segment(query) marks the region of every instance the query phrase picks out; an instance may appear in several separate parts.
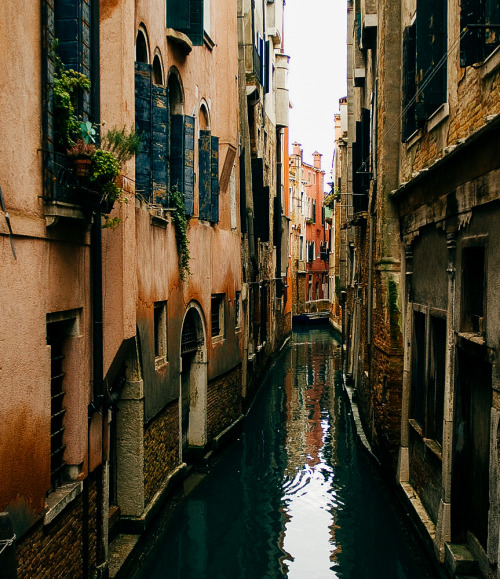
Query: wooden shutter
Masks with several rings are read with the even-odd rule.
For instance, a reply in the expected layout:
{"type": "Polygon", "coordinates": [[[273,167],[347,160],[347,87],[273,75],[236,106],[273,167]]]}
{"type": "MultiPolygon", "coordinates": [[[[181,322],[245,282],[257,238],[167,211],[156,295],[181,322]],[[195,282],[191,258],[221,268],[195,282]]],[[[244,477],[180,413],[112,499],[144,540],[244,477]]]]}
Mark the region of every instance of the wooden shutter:
{"type": "Polygon", "coordinates": [[[414,311],[413,324],[412,365],[411,392],[411,418],[414,418],[423,428],[425,419],[426,395],[426,317],[424,313],[414,311]]]}
{"type": "Polygon", "coordinates": [[[167,0],[167,27],[175,29],[189,36],[193,44],[199,46],[203,45],[204,41],[203,14],[203,0],[167,0]]]}
{"type": "Polygon", "coordinates": [[[483,0],[462,0],[461,4],[460,23],[461,31],[466,31],[460,42],[460,66],[465,67],[480,62],[483,58],[483,46],[484,30],[477,28],[468,28],[468,24],[479,24],[483,20],[482,15],[484,12],[484,4],[483,0]]]}
{"type": "Polygon", "coordinates": [[[152,85],[152,137],[151,144],[152,188],[152,202],[162,204],[168,207],[168,141],[169,119],[169,104],[166,87],[152,85]]]}
{"type": "Polygon", "coordinates": [[[167,27],[172,28],[187,33],[190,27],[190,4],[189,0],[167,0],[167,27]]]}
{"type": "Polygon", "coordinates": [[[182,115],[172,115],[170,118],[170,186],[172,187],[176,186],[179,191],[184,192],[184,116],[182,115]]]}
{"type": "MultiPolygon", "coordinates": [[[[484,20],[486,25],[500,25],[500,0],[484,0],[485,8],[485,16],[484,20]]],[[[485,52],[485,59],[500,43],[500,29],[496,28],[485,28],[484,42],[485,52]]]]}
{"type": "Polygon", "coordinates": [[[135,128],[141,137],[140,143],[135,162],[136,168],[136,191],[148,200],[152,191],[152,168],[151,164],[152,138],[152,66],[148,64],[135,62],[135,128]]]}
{"type": "Polygon", "coordinates": [[[184,196],[186,215],[190,216],[194,214],[194,126],[195,122],[194,117],[186,115],[184,119],[184,196]]]}
{"type": "Polygon", "coordinates": [[[199,178],[199,218],[202,220],[211,220],[211,214],[211,136],[210,131],[200,130],[199,147],[199,166],[198,170],[199,178]]]}
{"type": "Polygon", "coordinates": [[[212,136],[211,139],[211,221],[214,223],[218,223],[219,219],[219,138],[212,136]]]}
{"type": "Polygon", "coordinates": [[[240,188],[240,228],[242,234],[246,234],[248,229],[247,220],[246,193],[246,186],[245,163],[245,151],[242,147],[241,153],[239,159],[239,166],[240,188]]]}
{"type": "Polygon", "coordinates": [[[427,118],[432,115],[439,106],[446,101],[447,58],[440,62],[447,51],[447,0],[418,0],[417,5],[416,36],[417,71],[417,84],[419,88],[418,102],[423,104],[423,110],[427,118]]]}
{"type": "Polygon", "coordinates": [[[416,72],[416,22],[412,25],[405,28],[403,32],[403,104],[402,127],[402,141],[407,139],[417,130],[416,121],[415,108],[416,86],[415,78],[416,72]]]}
{"type": "Polygon", "coordinates": [[[263,181],[263,158],[254,158],[251,160],[252,174],[252,184],[254,204],[254,232],[255,238],[260,238],[260,241],[265,242],[269,241],[269,211],[270,213],[269,187],[265,187],[263,181]]]}
{"type": "Polygon", "coordinates": [[[432,317],[433,325],[433,370],[434,392],[433,425],[434,438],[441,444],[443,440],[444,397],[445,393],[446,354],[446,319],[444,319],[432,317]]]}

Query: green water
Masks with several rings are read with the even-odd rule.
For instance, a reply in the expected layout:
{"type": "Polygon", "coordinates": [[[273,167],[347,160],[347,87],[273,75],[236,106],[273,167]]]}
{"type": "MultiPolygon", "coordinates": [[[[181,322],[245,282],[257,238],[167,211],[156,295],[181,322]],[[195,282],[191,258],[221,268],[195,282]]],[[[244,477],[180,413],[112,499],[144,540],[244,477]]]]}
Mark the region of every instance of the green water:
{"type": "Polygon", "coordinates": [[[167,525],[158,535],[138,576],[144,578],[220,579],[289,577],[299,579],[336,577],[348,579],[420,579],[432,577],[392,506],[391,498],[371,458],[358,446],[339,381],[340,347],[328,328],[295,333],[268,373],[245,423],[244,432],[174,511],[167,525]]]}

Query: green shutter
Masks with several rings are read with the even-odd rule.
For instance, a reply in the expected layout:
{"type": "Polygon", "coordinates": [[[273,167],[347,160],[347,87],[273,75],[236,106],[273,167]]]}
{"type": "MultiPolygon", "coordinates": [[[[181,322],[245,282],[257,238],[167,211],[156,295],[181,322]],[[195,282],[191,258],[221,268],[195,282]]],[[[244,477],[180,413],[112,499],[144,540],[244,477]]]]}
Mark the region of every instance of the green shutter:
{"type": "Polygon", "coordinates": [[[168,205],[167,181],[168,157],[168,139],[169,117],[169,104],[167,94],[167,88],[154,85],[152,87],[152,140],[151,144],[152,184],[152,202],[168,205]]]}
{"type": "Polygon", "coordinates": [[[199,218],[207,221],[211,219],[211,136],[210,131],[202,130],[200,132],[199,145],[199,167],[198,171],[199,179],[199,218]]]}
{"type": "Polygon", "coordinates": [[[190,27],[190,4],[189,0],[167,0],[167,12],[166,19],[168,28],[172,28],[187,33],[190,27]]]}
{"type": "Polygon", "coordinates": [[[136,172],[135,178],[136,182],[136,191],[146,199],[150,199],[152,188],[152,169],[151,162],[152,140],[152,66],[148,64],[135,62],[135,128],[141,137],[139,148],[135,158],[136,172]]]}
{"type": "Polygon", "coordinates": [[[172,115],[170,118],[170,185],[172,187],[176,186],[179,191],[184,192],[184,115],[172,115]]]}
{"type": "Polygon", "coordinates": [[[218,223],[219,219],[219,138],[211,136],[211,141],[211,221],[214,223],[218,223]]]}
{"type": "Polygon", "coordinates": [[[167,27],[175,29],[189,36],[193,44],[199,46],[203,45],[204,41],[203,14],[203,0],[167,0],[167,27]]]}
{"type": "Polygon", "coordinates": [[[194,214],[194,124],[195,122],[194,117],[186,115],[184,119],[184,195],[186,215],[191,216],[194,214]]]}
{"type": "Polygon", "coordinates": [[[483,20],[484,8],[484,0],[462,0],[461,4],[460,23],[461,30],[464,34],[460,41],[460,66],[465,67],[480,62],[483,58],[483,46],[484,30],[480,28],[469,28],[468,25],[480,24],[483,20]]]}

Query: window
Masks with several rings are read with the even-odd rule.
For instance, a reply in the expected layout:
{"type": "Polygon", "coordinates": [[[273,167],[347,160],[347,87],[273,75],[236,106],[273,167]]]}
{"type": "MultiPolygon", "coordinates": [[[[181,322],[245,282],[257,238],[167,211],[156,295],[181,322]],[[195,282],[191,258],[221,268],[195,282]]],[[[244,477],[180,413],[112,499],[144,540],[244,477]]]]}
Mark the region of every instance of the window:
{"type": "Polygon", "coordinates": [[[405,28],[403,32],[403,103],[402,126],[402,141],[407,140],[417,129],[415,106],[416,92],[416,21],[410,26],[405,28]]]}
{"type": "Polygon", "coordinates": [[[485,306],[484,302],[485,290],[485,246],[464,247],[463,254],[462,281],[463,279],[462,308],[463,313],[462,320],[462,324],[463,330],[480,334],[484,333],[484,324],[485,306]]]}
{"type": "Polygon", "coordinates": [[[154,303],[154,346],[155,366],[157,367],[166,363],[167,359],[167,302],[165,301],[154,303]]]}
{"type": "Polygon", "coordinates": [[[199,145],[199,219],[217,223],[219,219],[219,141],[218,137],[212,137],[210,130],[200,130],[199,145]]]}
{"type": "Polygon", "coordinates": [[[238,328],[241,326],[241,292],[236,290],[235,295],[235,327],[238,328]]]}
{"type": "Polygon", "coordinates": [[[299,260],[304,260],[304,240],[303,236],[300,236],[299,239],[299,260]]]}
{"type": "Polygon", "coordinates": [[[64,420],[68,409],[65,403],[65,396],[68,385],[71,381],[71,370],[76,361],[71,359],[71,337],[78,333],[78,326],[74,311],[51,314],[47,316],[46,336],[47,344],[50,348],[50,365],[51,369],[50,392],[51,407],[50,428],[50,450],[51,490],[53,491],[64,483],[65,473],[65,424],[64,420]]]}
{"type": "Polygon", "coordinates": [[[412,352],[410,417],[420,426],[422,434],[425,438],[433,439],[442,446],[443,438],[444,405],[445,383],[447,338],[446,319],[443,312],[438,313],[434,311],[430,314],[420,311],[414,311],[412,352]]]}
{"type": "Polygon", "coordinates": [[[461,5],[461,29],[464,35],[461,39],[460,46],[460,62],[462,67],[468,66],[481,62],[487,58],[500,43],[500,34],[498,28],[500,21],[500,4],[495,0],[462,0],[461,5]],[[496,25],[498,27],[488,28],[488,25],[496,25]]]}
{"type": "Polygon", "coordinates": [[[213,294],[211,300],[211,337],[224,337],[224,294],[213,294]]]}
{"type": "Polygon", "coordinates": [[[187,35],[195,46],[202,46],[204,41],[203,38],[204,18],[204,4],[203,0],[167,0],[167,8],[166,20],[167,28],[172,28],[181,32],[187,35]]]}

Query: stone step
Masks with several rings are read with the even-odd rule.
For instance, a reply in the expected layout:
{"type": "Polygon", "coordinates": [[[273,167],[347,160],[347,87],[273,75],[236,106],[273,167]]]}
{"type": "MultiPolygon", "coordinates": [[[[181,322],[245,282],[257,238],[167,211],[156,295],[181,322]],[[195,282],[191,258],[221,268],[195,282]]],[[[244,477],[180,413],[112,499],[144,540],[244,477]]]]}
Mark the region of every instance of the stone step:
{"type": "Polygon", "coordinates": [[[459,544],[445,543],[445,565],[447,570],[451,577],[458,579],[462,579],[477,578],[481,577],[479,570],[478,563],[467,546],[463,544],[459,544]]]}

